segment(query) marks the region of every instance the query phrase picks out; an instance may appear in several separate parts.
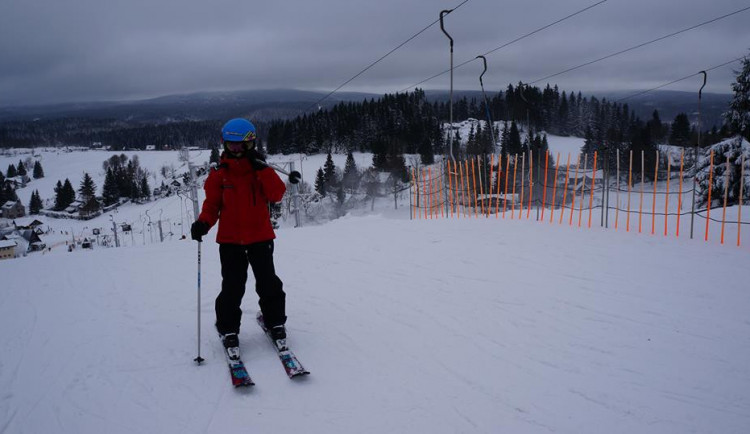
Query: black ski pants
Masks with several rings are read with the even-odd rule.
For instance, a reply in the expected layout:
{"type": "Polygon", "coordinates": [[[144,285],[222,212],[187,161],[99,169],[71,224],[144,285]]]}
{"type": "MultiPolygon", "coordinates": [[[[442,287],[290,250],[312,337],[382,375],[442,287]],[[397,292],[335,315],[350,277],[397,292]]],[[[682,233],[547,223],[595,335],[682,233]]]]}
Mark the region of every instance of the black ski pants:
{"type": "Polygon", "coordinates": [[[222,270],[222,289],[215,302],[216,318],[216,327],[220,334],[239,333],[242,312],[241,302],[245,292],[249,264],[254,274],[256,291],[259,297],[259,305],[267,327],[271,327],[286,323],[285,308],[285,295],[282,282],[276,274],[273,259],[274,244],[272,240],[248,245],[220,244],[219,250],[222,270]]]}

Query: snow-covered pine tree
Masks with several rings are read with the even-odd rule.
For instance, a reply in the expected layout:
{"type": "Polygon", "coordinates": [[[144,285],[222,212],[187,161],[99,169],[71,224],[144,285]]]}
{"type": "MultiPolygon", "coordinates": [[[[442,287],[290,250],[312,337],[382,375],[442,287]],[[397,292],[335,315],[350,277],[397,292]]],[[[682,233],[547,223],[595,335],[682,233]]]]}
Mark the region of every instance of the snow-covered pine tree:
{"type": "Polygon", "coordinates": [[[742,62],[742,69],[737,73],[736,82],[732,84],[734,95],[729,105],[729,110],[723,114],[725,121],[730,127],[732,133],[742,135],[746,140],[750,140],[750,58],[745,57],[742,62]]]}
{"type": "Polygon", "coordinates": [[[740,188],[740,179],[742,175],[742,164],[744,155],[744,179],[742,185],[743,195],[743,204],[750,203],[750,142],[738,135],[734,137],[715,144],[704,150],[698,160],[696,177],[698,190],[696,200],[697,207],[702,208],[707,206],[708,198],[708,184],[712,176],[711,189],[711,206],[714,207],[723,205],[726,183],[729,182],[729,189],[727,193],[727,205],[733,205],[738,203],[740,188]],[[711,177],[711,162],[710,155],[713,150],[713,173],[711,177]],[[729,172],[727,172],[727,160],[729,164],[729,172]]]}

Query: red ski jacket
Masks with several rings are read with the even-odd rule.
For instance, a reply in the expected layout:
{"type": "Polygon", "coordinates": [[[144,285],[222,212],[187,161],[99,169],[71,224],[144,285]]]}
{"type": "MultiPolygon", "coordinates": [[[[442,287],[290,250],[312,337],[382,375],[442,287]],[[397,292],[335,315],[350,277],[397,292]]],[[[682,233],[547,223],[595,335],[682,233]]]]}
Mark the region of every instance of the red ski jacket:
{"type": "Polygon", "coordinates": [[[222,156],[219,167],[211,171],[204,185],[206,196],[199,219],[212,226],[219,220],[219,225],[216,242],[245,245],[274,239],[275,235],[271,224],[268,206],[269,202],[280,202],[287,187],[274,170],[269,168],[258,171],[254,170],[246,158],[234,159],[222,156]]]}

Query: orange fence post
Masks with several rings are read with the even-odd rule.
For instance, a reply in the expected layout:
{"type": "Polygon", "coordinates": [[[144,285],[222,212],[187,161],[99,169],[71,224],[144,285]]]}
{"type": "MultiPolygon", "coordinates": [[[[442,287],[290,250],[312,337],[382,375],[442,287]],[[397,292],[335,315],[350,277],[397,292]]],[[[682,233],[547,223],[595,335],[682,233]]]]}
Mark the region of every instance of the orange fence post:
{"type": "Polygon", "coordinates": [[[721,231],[721,243],[723,246],[724,242],[725,225],[726,217],[726,211],[728,196],[729,178],[730,162],[728,158],[726,162],[725,177],[725,191],[724,198],[723,211],[721,231]]]}
{"type": "Polygon", "coordinates": [[[556,201],[556,191],[557,179],[559,170],[560,158],[560,152],[557,153],[556,163],[555,174],[553,178],[553,189],[551,209],[550,223],[552,223],[554,218],[554,213],[556,201]]]}
{"type": "Polygon", "coordinates": [[[595,187],[596,172],[597,162],[597,150],[594,154],[593,166],[592,179],[590,196],[589,211],[588,228],[591,228],[593,208],[593,198],[595,187]]]}
{"type": "Polygon", "coordinates": [[[676,237],[679,237],[680,227],[680,223],[682,207],[682,194],[683,176],[684,154],[684,150],[682,150],[681,155],[680,165],[679,186],[678,207],[677,222],[676,237]]]}
{"type": "Polygon", "coordinates": [[[578,169],[579,171],[581,153],[579,152],[577,156],[576,164],[576,168],[574,178],[572,197],[572,201],[570,211],[569,226],[572,226],[575,207],[577,193],[578,169]]]}
{"type": "Polygon", "coordinates": [[[741,236],[742,214],[742,209],[743,191],[745,158],[743,153],[741,161],[741,171],[740,184],[739,197],[738,216],[737,239],[737,246],[740,247],[741,236]]]}
{"type": "Polygon", "coordinates": [[[499,218],[499,209],[500,197],[499,199],[502,173],[502,154],[499,154],[498,159],[498,170],[496,176],[496,218],[499,218]]]}
{"type": "Polygon", "coordinates": [[[475,159],[471,159],[471,163],[472,185],[472,192],[470,197],[470,201],[471,201],[471,197],[473,197],[474,205],[474,214],[475,218],[478,218],[477,205],[476,182],[475,159]]]}
{"type": "MultiPolygon", "coordinates": [[[[446,218],[447,212],[444,192],[446,188],[445,183],[445,174],[444,167],[441,163],[440,168],[440,172],[439,177],[437,182],[438,184],[438,197],[437,201],[441,212],[440,211],[441,218],[446,218]]],[[[437,217],[437,210],[436,215],[437,217]]]]}
{"type": "Polygon", "coordinates": [[[658,176],[659,152],[657,149],[656,154],[655,172],[654,183],[654,187],[652,205],[652,235],[656,234],[655,233],[656,207],[656,196],[658,176]]]}
{"type": "Polygon", "coordinates": [[[571,155],[569,151],[567,160],[565,180],[564,189],[564,193],[563,197],[562,202],[559,224],[562,224],[566,203],[567,192],[569,176],[570,164],[571,155]]]}
{"type": "Polygon", "coordinates": [[[482,214],[484,215],[484,180],[482,177],[482,160],[477,154],[477,176],[479,179],[479,196],[476,197],[479,201],[479,209],[482,210],[482,214]]]}
{"type": "Polygon", "coordinates": [[[502,215],[505,219],[505,215],[507,206],[508,184],[509,180],[510,165],[509,167],[510,160],[510,156],[507,156],[506,161],[506,162],[505,185],[503,203],[503,213],[502,215]]]}
{"type": "Polygon", "coordinates": [[[529,196],[527,216],[527,220],[529,219],[530,215],[532,198],[533,194],[533,151],[529,150],[530,158],[530,163],[529,168],[530,166],[529,181],[530,185],[529,186],[529,196]]]}
{"type": "Polygon", "coordinates": [[[471,204],[470,188],[471,184],[469,176],[469,164],[468,160],[464,160],[465,170],[465,176],[466,180],[465,184],[465,188],[467,200],[464,204],[465,210],[465,217],[470,218],[471,214],[471,210],[469,208],[471,204]]]}
{"type": "Polygon", "coordinates": [[[645,181],[645,151],[642,151],[641,160],[642,172],[641,170],[642,175],[642,179],[640,193],[639,217],[639,233],[642,233],[642,218],[643,204],[643,200],[645,181]]]}
{"type": "Polygon", "coordinates": [[[514,174],[513,179],[512,196],[512,200],[511,219],[515,218],[514,217],[515,211],[515,195],[516,187],[517,165],[517,158],[518,154],[514,154],[514,168],[513,172],[514,174]]]}
{"type": "Polygon", "coordinates": [[[712,179],[713,177],[713,156],[714,154],[712,149],[710,155],[710,168],[709,175],[708,194],[707,211],[705,231],[705,241],[708,241],[709,236],[708,234],[710,218],[711,202],[712,179]]]}
{"type": "Polygon", "coordinates": [[[587,168],[587,155],[584,155],[584,167],[582,175],[581,191],[582,189],[579,207],[579,213],[578,226],[580,229],[582,222],[582,217],[583,205],[585,197],[586,176],[587,168]]]}
{"type": "Polygon", "coordinates": [[[462,209],[464,210],[464,217],[465,215],[465,206],[464,187],[464,183],[463,164],[459,161],[455,163],[458,167],[459,176],[457,180],[457,189],[458,187],[456,202],[457,200],[457,208],[458,208],[457,212],[458,218],[460,218],[462,209]],[[458,185],[460,182],[460,188],[458,185]]]}
{"type": "Polygon", "coordinates": [[[629,232],[630,213],[631,207],[630,208],[631,202],[632,175],[633,156],[633,152],[631,149],[630,154],[629,168],[628,185],[628,194],[627,211],[626,228],[626,232],[629,232]]]}
{"type": "Polygon", "coordinates": [[[446,170],[445,172],[448,176],[448,202],[450,206],[451,211],[449,217],[455,217],[456,213],[456,209],[453,206],[453,179],[451,176],[451,160],[445,160],[445,164],[446,170]]]}
{"type": "Polygon", "coordinates": [[[431,167],[428,168],[429,186],[429,211],[430,219],[434,218],[433,217],[433,185],[431,171],[431,167]]]}
{"type": "Polygon", "coordinates": [[[668,236],[668,219],[669,213],[668,214],[669,205],[669,201],[670,189],[669,187],[671,171],[671,156],[667,153],[667,177],[666,188],[665,211],[665,218],[664,225],[665,223],[664,233],[664,237],[668,236]]]}
{"type": "Polygon", "coordinates": [[[412,205],[412,215],[417,214],[421,220],[421,215],[418,211],[419,207],[418,199],[419,201],[418,188],[418,179],[416,178],[415,171],[416,171],[414,167],[412,167],[411,170],[413,186],[414,194],[414,199],[412,205]]]}
{"type": "Polygon", "coordinates": [[[426,220],[427,216],[427,204],[430,199],[430,198],[427,194],[427,177],[425,176],[424,167],[422,167],[422,196],[424,196],[423,204],[424,208],[424,217],[426,220]]]}
{"type": "Polygon", "coordinates": [[[547,189],[548,171],[549,149],[545,153],[545,171],[544,176],[543,195],[541,215],[540,221],[544,221],[544,213],[546,206],[546,195],[547,189]]]}
{"type": "Polygon", "coordinates": [[[491,211],[492,193],[492,183],[494,168],[494,152],[490,159],[490,175],[488,179],[488,184],[487,188],[488,194],[488,202],[486,210],[487,210],[487,216],[488,218],[491,211]]]}

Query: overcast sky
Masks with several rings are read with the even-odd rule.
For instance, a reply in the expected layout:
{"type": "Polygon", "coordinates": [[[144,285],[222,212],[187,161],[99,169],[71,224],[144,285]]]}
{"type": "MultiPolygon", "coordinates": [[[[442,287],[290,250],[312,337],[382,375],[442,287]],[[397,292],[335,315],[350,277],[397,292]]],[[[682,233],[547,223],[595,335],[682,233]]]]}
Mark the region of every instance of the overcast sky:
{"type": "MultiPolygon", "coordinates": [[[[0,0],[0,106],[80,101],[141,99],[171,94],[218,90],[288,88],[331,91],[438,18],[440,10],[458,6],[464,0],[289,0],[271,1],[219,0],[0,0]]],[[[508,83],[530,82],[749,6],[749,0],[609,0],[589,10],[487,56],[488,70],[484,77],[485,90],[494,92],[504,89],[508,83]]],[[[750,10],[688,32],[535,84],[557,83],[562,90],[583,91],[649,89],[750,53],[750,10]]],[[[598,0],[470,0],[445,17],[445,27],[455,39],[453,64],[457,65],[591,5],[598,0]]],[[[343,88],[342,91],[399,92],[450,67],[449,42],[436,24],[343,88]]],[[[478,90],[481,61],[476,60],[454,70],[454,88],[478,90]]],[[[710,72],[706,91],[728,93],[738,62],[710,72]]],[[[449,73],[420,84],[423,89],[449,89],[449,73]]],[[[664,89],[697,91],[702,80],[697,76],[664,89]]]]}

